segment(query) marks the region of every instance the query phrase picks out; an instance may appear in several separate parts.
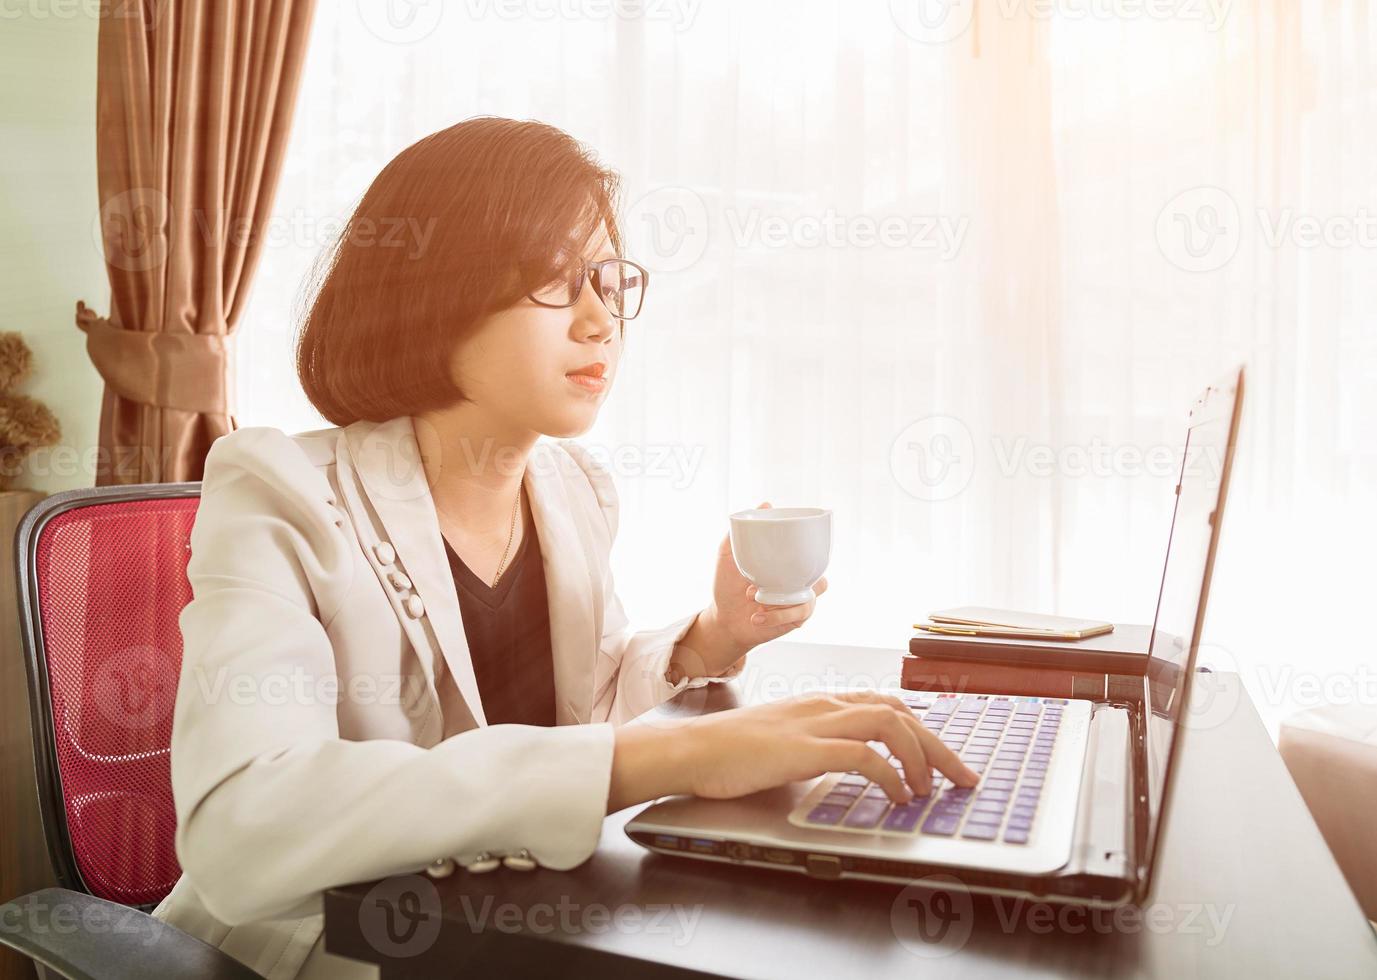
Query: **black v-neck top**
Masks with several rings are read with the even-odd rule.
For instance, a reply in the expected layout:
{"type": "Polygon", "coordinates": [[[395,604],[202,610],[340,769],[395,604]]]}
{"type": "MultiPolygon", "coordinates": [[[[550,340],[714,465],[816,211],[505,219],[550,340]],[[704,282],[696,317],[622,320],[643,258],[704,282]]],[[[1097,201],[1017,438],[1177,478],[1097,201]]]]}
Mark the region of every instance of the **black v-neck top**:
{"type": "Polygon", "coordinates": [[[466,636],[487,724],[513,723],[544,726],[555,726],[555,698],[548,602],[542,555],[534,524],[529,520],[516,554],[501,575],[495,588],[477,577],[446,541],[446,550],[457,591],[466,636]]]}

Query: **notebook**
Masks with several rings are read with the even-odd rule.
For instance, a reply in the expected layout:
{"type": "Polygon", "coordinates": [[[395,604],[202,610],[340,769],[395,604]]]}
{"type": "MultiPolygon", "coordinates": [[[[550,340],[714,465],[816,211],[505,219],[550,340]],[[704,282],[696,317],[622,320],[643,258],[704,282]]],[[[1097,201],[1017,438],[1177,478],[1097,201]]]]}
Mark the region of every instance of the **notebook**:
{"type": "Polygon", "coordinates": [[[930,632],[954,635],[993,636],[1034,639],[1079,640],[1112,632],[1115,626],[1110,622],[984,607],[969,606],[937,611],[929,615],[930,622],[914,624],[915,628],[930,632]]]}

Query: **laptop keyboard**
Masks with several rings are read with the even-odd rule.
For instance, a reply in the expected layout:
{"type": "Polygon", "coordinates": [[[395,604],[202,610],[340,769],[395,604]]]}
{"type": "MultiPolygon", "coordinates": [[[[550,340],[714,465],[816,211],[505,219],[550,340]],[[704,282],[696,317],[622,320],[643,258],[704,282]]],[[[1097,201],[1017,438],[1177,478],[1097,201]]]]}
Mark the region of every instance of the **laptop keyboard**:
{"type": "MultiPolygon", "coordinates": [[[[804,818],[810,826],[905,835],[919,834],[976,841],[1002,841],[1009,844],[1027,844],[1034,827],[1048,764],[1054,751],[1065,699],[984,695],[951,695],[903,691],[895,692],[923,722],[974,771],[982,776],[975,788],[958,788],[934,769],[932,792],[904,804],[892,804],[882,787],[857,773],[843,774],[804,818]]],[[[902,775],[902,765],[883,742],[868,743],[902,775]]]]}

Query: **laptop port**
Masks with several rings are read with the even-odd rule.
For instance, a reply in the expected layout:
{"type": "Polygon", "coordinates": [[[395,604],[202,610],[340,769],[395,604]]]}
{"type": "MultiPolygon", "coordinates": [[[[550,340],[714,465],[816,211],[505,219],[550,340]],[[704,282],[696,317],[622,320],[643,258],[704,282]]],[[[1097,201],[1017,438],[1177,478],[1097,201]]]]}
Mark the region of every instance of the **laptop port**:
{"type": "Polygon", "coordinates": [[[841,876],[841,862],[838,857],[830,855],[808,854],[805,860],[805,866],[808,874],[818,878],[835,879],[841,876]]]}
{"type": "Polygon", "coordinates": [[[726,846],[727,855],[734,860],[741,861],[749,860],[751,854],[751,849],[749,845],[738,842],[728,842],[726,846]]]}
{"type": "Polygon", "coordinates": [[[690,838],[688,842],[690,850],[697,853],[710,854],[716,853],[718,849],[718,842],[708,839],[690,838]]]}
{"type": "Polygon", "coordinates": [[[782,849],[768,848],[762,850],[763,857],[768,861],[781,864],[790,864],[794,863],[794,856],[792,852],[782,849]]]}

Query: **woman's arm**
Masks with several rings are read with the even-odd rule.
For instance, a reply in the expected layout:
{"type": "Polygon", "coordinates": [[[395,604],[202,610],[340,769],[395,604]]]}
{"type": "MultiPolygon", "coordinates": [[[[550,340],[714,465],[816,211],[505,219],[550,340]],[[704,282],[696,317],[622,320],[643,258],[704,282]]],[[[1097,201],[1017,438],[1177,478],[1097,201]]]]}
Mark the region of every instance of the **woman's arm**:
{"type": "Polygon", "coordinates": [[[682,679],[706,675],[726,679],[736,676],[742,671],[748,650],[737,644],[716,621],[713,609],[709,608],[699,613],[688,630],[674,648],[666,674],[667,678],[674,685],[682,679]],[[711,665],[723,663],[730,665],[717,673],[711,665]]]}
{"type": "Polygon", "coordinates": [[[936,767],[960,786],[973,787],[979,779],[896,697],[873,691],[850,691],[833,694],[822,693],[686,718],[656,719],[654,724],[634,723],[618,727],[608,801],[608,812],[664,795],[685,793],[715,798],[732,798],[829,772],[856,771],[875,781],[893,801],[903,803],[932,791],[931,767],[936,767]],[[871,745],[881,745],[901,766],[897,768],[871,745]]]}

